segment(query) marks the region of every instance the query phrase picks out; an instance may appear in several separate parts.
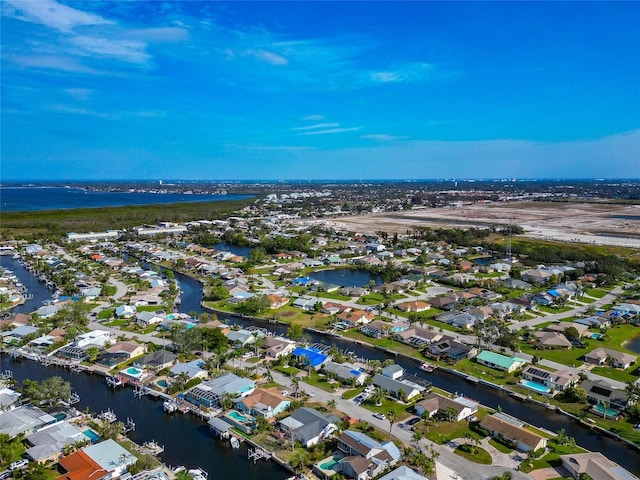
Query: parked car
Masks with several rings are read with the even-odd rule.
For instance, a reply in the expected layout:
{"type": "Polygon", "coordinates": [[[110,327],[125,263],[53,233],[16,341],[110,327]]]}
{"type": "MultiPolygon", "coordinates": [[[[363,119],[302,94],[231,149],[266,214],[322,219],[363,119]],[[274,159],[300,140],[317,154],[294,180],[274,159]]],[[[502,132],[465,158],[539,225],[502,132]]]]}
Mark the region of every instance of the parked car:
{"type": "Polygon", "coordinates": [[[12,471],[21,468],[25,466],[29,463],[29,461],[25,459],[21,459],[19,460],[14,462],[9,465],[9,470],[12,471]]]}
{"type": "Polygon", "coordinates": [[[375,390],[375,386],[371,385],[367,385],[369,386],[365,387],[364,392],[369,393],[373,393],[375,390]]]}
{"type": "Polygon", "coordinates": [[[387,417],[383,414],[381,413],[377,413],[373,415],[373,417],[381,420],[385,420],[386,418],[387,417]]]}

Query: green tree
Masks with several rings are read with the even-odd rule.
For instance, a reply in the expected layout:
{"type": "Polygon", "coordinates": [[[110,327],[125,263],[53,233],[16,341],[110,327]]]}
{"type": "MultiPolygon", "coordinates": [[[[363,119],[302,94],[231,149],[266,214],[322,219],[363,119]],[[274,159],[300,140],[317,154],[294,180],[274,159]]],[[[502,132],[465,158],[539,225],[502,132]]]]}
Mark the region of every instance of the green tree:
{"type": "Polygon", "coordinates": [[[301,324],[293,323],[292,322],[287,329],[286,336],[292,340],[299,340],[302,336],[304,332],[303,328],[301,324]]]}

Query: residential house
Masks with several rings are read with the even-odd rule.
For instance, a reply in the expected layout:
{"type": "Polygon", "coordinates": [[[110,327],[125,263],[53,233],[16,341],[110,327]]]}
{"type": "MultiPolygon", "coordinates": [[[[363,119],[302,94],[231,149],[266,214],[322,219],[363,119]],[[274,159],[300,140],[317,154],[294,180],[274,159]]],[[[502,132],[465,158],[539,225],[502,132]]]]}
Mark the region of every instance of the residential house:
{"type": "Polygon", "coordinates": [[[637,480],[636,476],[632,474],[616,463],[610,460],[600,452],[587,452],[585,453],[576,453],[561,455],[562,465],[571,475],[574,479],[585,478],[590,478],[594,480],[637,480]]]}
{"type": "Polygon", "coordinates": [[[443,310],[453,310],[458,303],[458,300],[449,296],[442,296],[438,297],[430,298],[429,302],[433,308],[437,308],[443,310]]]}
{"type": "Polygon", "coordinates": [[[144,327],[146,327],[162,323],[165,317],[154,312],[146,311],[141,311],[136,313],[135,318],[136,323],[144,327]]]}
{"type": "Polygon", "coordinates": [[[190,380],[197,378],[206,378],[208,374],[207,370],[203,370],[204,362],[202,359],[198,359],[188,362],[176,362],[176,364],[171,367],[170,372],[170,376],[176,377],[181,375],[185,376],[190,380]]]}
{"type": "Polygon", "coordinates": [[[569,349],[573,346],[571,342],[567,339],[563,333],[554,332],[550,331],[546,332],[541,332],[537,331],[532,333],[532,337],[534,338],[534,342],[540,346],[551,349],[569,349]]]}
{"type": "Polygon", "coordinates": [[[137,310],[135,306],[131,305],[121,305],[115,308],[115,316],[119,317],[120,318],[131,318],[136,314],[137,310]]]}
{"type": "Polygon", "coordinates": [[[336,423],[340,420],[335,415],[325,415],[311,408],[305,407],[301,407],[290,416],[280,421],[279,425],[282,431],[291,437],[293,440],[300,441],[306,449],[318,443],[322,440],[328,437],[337,430],[336,423]]]}
{"type": "Polygon", "coordinates": [[[345,287],[340,290],[340,295],[344,295],[344,296],[360,298],[361,297],[367,293],[367,289],[360,287],[345,287]]]}
{"type": "Polygon", "coordinates": [[[321,351],[313,347],[296,347],[292,352],[292,356],[296,357],[300,361],[306,365],[310,366],[313,368],[318,368],[328,359],[328,355],[321,351]]]}
{"type": "Polygon", "coordinates": [[[7,434],[11,439],[22,433],[28,435],[37,431],[45,426],[56,422],[55,418],[36,407],[31,405],[25,405],[0,413],[0,434],[7,434]]]}
{"type": "Polygon", "coordinates": [[[343,382],[351,382],[355,385],[363,385],[368,375],[360,370],[354,365],[346,363],[341,364],[331,361],[329,361],[323,365],[324,372],[334,375],[339,380],[343,382]]]}
{"type": "MultiPolygon", "coordinates": [[[[59,463],[68,472],[57,479],[65,478],[64,479],[70,478],[74,479],[87,478],[92,480],[101,478],[108,479],[114,479],[120,477],[127,471],[128,467],[137,461],[137,457],[118,444],[115,440],[109,439],[86,447],[68,457],[62,458],[59,463]],[[69,467],[76,467],[76,461],[68,458],[78,454],[84,454],[86,458],[90,459],[90,469],[97,464],[101,470],[96,469],[94,474],[87,472],[86,475],[79,474],[75,471],[69,471],[69,467]],[[103,475],[102,476],[102,472],[107,472],[103,475]]],[[[87,464],[86,460],[83,464],[87,464]]]]}
{"type": "Polygon", "coordinates": [[[338,316],[339,321],[348,325],[354,327],[360,324],[364,324],[368,323],[374,319],[375,315],[371,313],[366,312],[362,310],[353,310],[349,312],[344,312],[339,315],[338,316]]]}
{"type": "Polygon", "coordinates": [[[265,346],[265,355],[267,358],[276,359],[284,355],[290,354],[296,347],[296,345],[294,341],[287,339],[283,337],[277,337],[267,336],[265,346]]]}
{"type": "MultiPolygon", "coordinates": [[[[403,465],[384,475],[377,480],[427,480],[427,478],[421,475],[414,470],[410,468],[405,465],[403,465]]],[[[436,462],[436,470],[439,464],[436,462]]],[[[439,475],[437,478],[441,478],[439,475]]]]}
{"type": "Polygon", "coordinates": [[[563,333],[569,328],[575,328],[578,333],[579,337],[584,336],[588,331],[589,327],[583,324],[578,323],[574,322],[557,322],[559,323],[554,323],[547,326],[546,329],[550,331],[556,332],[563,333]]]}
{"type": "Polygon", "coordinates": [[[538,285],[544,284],[550,280],[553,274],[549,271],[544,269],[532,269],[521,272],[521,278],[523,281],[538,285]]]}
{"type": "Polygon", "coordinates": [[[0,412],[7,410],[13,409],[18,402],[22,394],[10,388],[6,387],[0,387],[0,412]]]}
{"type": "Polygon", "coordinates": [[[596,348],[584,356],[586,362],[597,365],[602,365],[606,363],[610,363],[615,368],[627,369],[628,368],[637,361],[637,357],[633,355],[606,348],[596,348]]]}
{"type": "Polygon", "coordinates": [[[382,389],[382,390],[398,399],[409,400],[419,395],[426,390],[426,388],[415,383],[405,380],[400,381],[380,374],[375,374],[372,380],[372,384],[382,389]]]}
{"type": "Polygon", "coordinates": [[[486,350],[483,350],[477,355],[476,360],[478,363],[492,368],[510,373],[526,365],[527,361],[521,358],[514,356],[510,357],[486,350]]]}
{"type": "Polygon", "coordinates": [[[231,373],[229,373],[197,385],[185,393],[185,399],[192,403],[200,406],[211,407],[218,405],[221,400],[227,395],[233,398],[249,395],[255,388],[255,382],[249,379],[243,378],[231,373]]]}
{"type": "Polygon", "coordinates": [[[480,426],[489,432],[490,436],[512,444],[517,449],[521,451],[526,452],[531,450],[535,451],[546,447],[547,443],[547,439],[529,430],[502,419],[495,415],[487,415],[480,421],[480,426]]]}
{"type": "Polygon", "coordinates": [[[307,311],[313,311],[316,303],[319,301],[317,298],[309,298],[299,297],[293,302],[292,306],[307,311]]]}
{"type": "Polygon", "coordinates": [[[290,401],[282,395],[278,388],[274,388],[264,389],[256,388],[252,393],[234,402],[234,408],[239,411],[248,413],[255,417],[263,417],[267,419],[273,418],[287,409],[290,405],[290,401]]]}
{"type": "Polygon", "coordinates": [[[270,309],[278,309],[282,307],[288,303],[289,302],[289,298],[280,295],[275,294],[267,295],[270,302],[270,309]]]}
{"type": "Polygon", "coordinates": [[[104,351],[112,355],[115,354],[122,355],[123,358],[130,359],[146,353],[146,344],[139,344],[134,341],[118,341],[104,351]]]}
{"type": "Polygon", "coordinates": [[[591,404],[619,412],[623,411],[634,402],[625,391],[616,389],[605,380],[586,380],[582,382],[581,387],[587,392],[587,399],[591,404]]]}
{"type": "Polygon", "coordinates": [[[461,397],[453,399],[431,392],[422,400],[414,405],[415,413],[422,417],[431,417],[439,412],[446,415],[451,411],[454,416],[455,421],[460,421],[474,415],[478,410],[478,404],[471,400],[461,397]]]}
{"type": "Polygon", "coordinates": [[[400,310],[406,312],[421,312],[429,310],[431,308],[431,304],[419,300],[415,301],[400,303],[395,306],[400,310]]]}
{"type": "Polygon", "coordinates": [[[371,438],[364,433],[350,430],[345,430],[338,439],[337,449],[346,456],[340,461],[342,473],[350,478],[363,479],[374,478],[382,473],[388,467],[394,465],[403,457],[398,448],[393,442],[389,441],[382,443],[371,438]]]}
{"type": "Polygon", "coordinates": [[[396,380],[402,378],[405,372],[404,368],[396,364],[392,364],[387,366],[382,369],[382,375],[389,378],[396,380]]]}
{"type": "Polygon", "coordinates": [[[449,359],[453,361],[458,361],[465,358],[474,358],[478,352],[474,346],[465,344],[458,340],[444,334],[441,339],[432,342],[429,347],[428,351],[431,356],[437,359],[449,359]]]}
{"type": "Polygon", "coordinates": [[[580,381],[579,375],[572,370],[565,370],[553,372],[541,369],[534,365],[527,365],[522,372],[522,377],[523,379],[547,386],[548,388],[560,391],[575,385],[580,381]]]}
{"type": "Polygon", "coordinates": [[[443,335],[432,330],[428,330],[420,327],[411,326],[405,330],[393,334],[394,339],[415,347],[420,348],[433,342],[441,339],[443,335]]]}
{"type": "Polygon", "coordinates": [[[327,314],[332,315],[336,315],[344,312],[348,312],[352,310],[352,308],[346,305],[336,303],[332,302],[324,302],[321,312],[327,314]]]}
{"type": "Polygon", "coordinates": [[[144,369],[152,371],[158,371],[165,368],[169,368],[177,360],[177,354],[163,350],[158,350],[160,351],[153,352],[139,359],[135,360],[133,366],[140,369],[144,369]]]}
{"type": "Polygon", "coordinates": [[[522,290],[529,290],[534,287],[532,284],[518,279],[509,278],[502,281],[503,285],[508,288],[522,290]]]}
{"type": "Polygon", "coordinates": [[[64,420],[47,426],[24,438],[29,446],[26,450],[26,454],[31,460],[42,463],[49,461],[57,461],[63,454],[65,447],[69,445],[81,444],[89,441],[89,439],[84,433],[64,420]]]}

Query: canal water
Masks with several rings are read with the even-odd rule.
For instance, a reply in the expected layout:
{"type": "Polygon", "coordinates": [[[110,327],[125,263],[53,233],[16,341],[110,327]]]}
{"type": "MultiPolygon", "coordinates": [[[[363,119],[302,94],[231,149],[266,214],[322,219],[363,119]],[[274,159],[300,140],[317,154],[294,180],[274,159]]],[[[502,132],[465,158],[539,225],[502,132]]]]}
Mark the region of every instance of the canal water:
{"type": "MultiPolygon", "coordinates": [[[[578,445],[593,451],[598,451],[636,474],[640,474],[640,456],[634,448],[579,424],[567,417],[552,412],[540,406],[519,401],[505,393],[481,385],[470,383],[457,376],[440,371],[426,374],[419,370],[419,362],[393,356],[373,347],[357,345],[336,337],[328,337],[318,334],[309,334],[312,342],[334,344],[341,350],[353,351],[358,357],[383,361],[390,358],[406,369],[407,373],[424,377],[438,387],[450,392],[456,392],[490,407],[498,408],[533,425],[539,426],[554,432],[564,429],[568,435],[574,437],[578,445]]],[[[193,311],[202,312],[200,301],[202,297],[202,287],[199,282],[187,276],[176,274],[182,293],[179,311],[186,313],[193,311]]],[[[220,320],[244,326],[259,325],[267,328],[277,334],[284,334],[287,330],[285,325],[272,325],[265,321],[243,319],[218,315],[220,320]]],[[[34,368],[45,377],[51,375],[51,367],[45,368],[33,363],[34,368]]],[[[196,424],[194,427],[193,442],[201,441],[202,432],[196,424]]],[[[20,269],[30,275],[23,267],[16,262],[16,267],[11,269],[18,275],[20,269]]],[[[114,394],[102,388],[98,398],[114,394]]],[[[37,281],[34,287],[34,298],[37,288],[47,289],[37,281]]],[[[167,446],[170,439],[189,438],[185,433],[185,437],[168,437],[167,446]]],[[[92,409],[106,409],[108,405],[95,407],[90,405],[92,409]]],[[[179,460],[167,459],[167,463],[180,463],[179,460]]],[[[156,403],[148,399],[144,398],[136,401],[156,403]]],[[[176,420],[168,420],[167,429],[176,420]]],[[[124,391],[123,396],[132,396],[129,391],[124,391]]],[[[162,406],[159,401],[155,406],[160,410],[162,406]]],[[[163,426],[161,419],[166,417],[161,416],[157,419],[163,426]]],[[[74,381],[83,375],[73,376],[74,381]]],[[[159,435],[152,437],[160,440],[159,435]]]]}
{"type": "Polygon", "coordinates": [[[12,313],[29,313],[42,306],[43,302],[52,298],[53,290],[49,288],[35,276],[28,271],[18,260],[9,255],[0,255],[0,266],[13,272],[18,279],[27,289],[26,295],[31,295],[32,297],[12,310],[12,313]]]}
{"type": "Polygon", "coordinates": [[[640,354],[640,335],[627,342],[625,344],[624,342],[624,347],[629,350],[635,353],[640,354]]]}
{"type": "Polygon", "coordinates": [[[381,276],[375,276],[365,270],[350,269],[346,268],[344,269],[333,269],[317,271],[309,274],[310,277],[318,281],[341,286],[342,287],[360,287],[369,286],[371,279],[377,284],[383,283],[381,276]]]}
{"type": "Polygon", "coordinates": [[[245,246],[241,246],[228,244],[223,242],[212,246],[217,250],[230,252],[236,255],[246,257],[248,258],[250,255],[251,247],[245,246]]]}
{"type": "Polygon", "coordinates": [[[239,449],[232,449],[228,442],[214,437],[207,424],[191,414],[184,415],[179,413],[168,415],[163,411],[163,402],[147,396],[138,399],[129,388],[114,390],[107,386],[103,377],[84,373],[72,373],[60,367],[45,367],[36,362],[28,360],[13,360],[3,354],[0,359],[2,370],[8,369],[12,370],[14,378],[21,382],[25,379],[40,380],[53,376],[59,376],[71,382],[73,390],[80,395],[80,403],[74,406],[82,411],[87,407],[96,414],[111,408],[120,421],[126,422],[127,418],[131,418],[136,424],[136,430],[129,435],[138,444],[153,440],[166,449],[160,458],[166,465],[175,466],[183,465],[189,468],[202,467],[212,479],[282,480],[290,475],[281,467],[273,462],[260,461],[255,464],[249,460],[247,448],[243,443],[239,449]]]}

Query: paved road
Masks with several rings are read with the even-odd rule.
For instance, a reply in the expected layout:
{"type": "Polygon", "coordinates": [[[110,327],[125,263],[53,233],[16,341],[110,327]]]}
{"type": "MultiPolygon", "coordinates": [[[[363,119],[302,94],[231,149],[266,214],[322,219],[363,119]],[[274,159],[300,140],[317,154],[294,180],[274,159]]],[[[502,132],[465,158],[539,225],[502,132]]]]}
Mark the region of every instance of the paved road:
{"type": "MultiPolygon", "coordinates": [[[[500,466],[488,466],[476,464],[466,460],[453,453],[451,449],[431,442],[425,439],[419,443],[423,451],[428,447],[432,447],[438,454],[438,461],[447,467],[460,474],[464,480],[473,480],[490,479],[506,471],[511,472],[513,480],[522,480],[532,478],[527,475],[512,468],[507,468],[500,466]]],[[[349,400],[345,400],[336,395],[305,383],[301,382],[299,390],[311,394],[314,400],[326,403],[330,400],[335,400],[337,409],[352,417],[360,419],[373,425],[385,432],[389,432],[389,422],[385,420],[380,420],[373,417],[373,413],[349,400]]],[[[391,431],[392,435],[407,445],[414,445],[412,438],[412,432],[401,428],[394,424],[391,431]]],[[[271,374],[276,382],[284,386],[290,391],[296,390],[289,377],[272,370],[271,374]]],[[[246,367],[255,368],[255,364],[243,363],[246,367]]]]}

